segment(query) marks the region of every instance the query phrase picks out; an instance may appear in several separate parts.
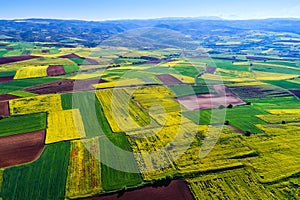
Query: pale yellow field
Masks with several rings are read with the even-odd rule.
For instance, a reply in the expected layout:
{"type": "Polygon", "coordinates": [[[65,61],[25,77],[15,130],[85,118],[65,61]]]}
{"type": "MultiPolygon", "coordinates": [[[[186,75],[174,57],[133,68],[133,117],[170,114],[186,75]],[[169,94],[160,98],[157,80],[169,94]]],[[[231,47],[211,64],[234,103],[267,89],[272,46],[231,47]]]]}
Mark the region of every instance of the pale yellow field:
{"type": "Polygon", "coordinates": [[[101,176],[100,151],[98,138],[92,138],[94,139],[81,140],[77,140],[71,141],[70,160],[69,159],[68,172],[66,186],[66,197],[71,199],[87,197],[93,195],[98,194],[102,191],[101,176]]]}
{"type": "Polygon", "coordinates": [[[250,62],[234,62],[233,65],[241,65],[250,66],[250,62]]]}
{"type": "Polygon", "coordinates": [[[273,73],[265,72],[254,72],[255,78],[258,80],[285,80],[295,78],[296,78],[300,75],[286,74],[273,73]]]}
{"type": "Polygon", "coordinates": [[[157,123],[151,119],[148,113],[144,112],[142,108],[132,98],[124,89],[115,89],[113,90],[102,90],[96,91],[96,95],[103,109],[105,115],[111,127],[114,132],[123,132],[148,128],[158,127],[157,123]]]}
{"type": "Polygon", "coordinates": [[[146,83],[140,79],[136,78],[132,78],[134,79],[121,79],[117,81],[113,81],[104,83],[94,84],[93,87],[97,89],[107,88],[120,87],[127,86],[138,85],[142,85],[146,83]]]}
{"type": "Polygon", "coordinates": [[[261,156],[250,159],[247,159],[247,165],[253,168],[258,176],[260,182],[265,183],[273,183],[277,181],[285,179],[291,176],[300,172],[299,144],[300,122],[296,123],[289,123],[285,125],[275,125],[277,124],[269,125],[256,125],[266,133],[265,135],[254,135],[246,139],[245,142],[248,146],[257,151],[261,156]]]}
{"type": "Polygon", "coordinates": [[[287,122],[291,122],[300,121],[300,113],[296,114],[284,114],[268,115],[259,115],[255,116],[269,123],[281,123],[283,121],[287,122]]]}
{"type": "Polygon", "coordinates": [[[256,81],[253,81],[249,82],[237,83],[231,84],[227,84],[225,85],[233,87],[248,86],[266,86],[270,85],[270,84],[262,82],[256,81]]]}
{"type": "Polygon", "coordinates": [[[75,80],[83,80],[87,79],[98,78],[100,79],[103,75],[102,73],[94,73],[90,74],[78,74],[74,76],[68,77],[68,79],[75,80]]]}
{"type": "Polygon", "coordinates": [[[218,80],[223,79],[224,81],[237,82],[241,83],[242,82],[250,82],[254,80],[258,81],[262,81],[281,80],[286,80],[299,77],[298,76],[298,75],[289,74],[285,74],[266,72],[260,72],[256,71],[250,72],[243,72],[218,68],[217,71],[232,74],[236,75],[240,78],[235,78],[223,76],[222,77],[217,75],[208,74],[204,74],[201,78],[211,80],[218,80]]]}
{"type": "Polygon", "coordinates": [[[19,69],[14,77],[14,79],[24,79],[29,78],[46,77],[47,75],[47,70],[48,66],[35,66],[33,67],[23,67],[19,69]]]}
{"type": "Polygon", "coordinates": [[[55,112],[52,112],[48,114],[47,123],[48,127],[46,133],[46,144],[54,143],[56,142],[83,138],[86,136],[80,112],[77,108],[72,110],[67,110],[55,112]]]}
{"type": "Polygon", "coordinates": [[[268,189],[258,182],[252,172],[251,173],[245,170],[231,170],[233,171],[222,172],[215,174],[209,174],[190,179],[187,180],[192,193],[197,200],[212,199],[210,200],[219,199],[273,199],[275,196],[272,195],[268,189]]]}
{"type": "Polygon", "coordinates": [[[9,101],[10,113],[11,115],[15,115],[28,114],[42,112],[53,112],[62,110],[61,101],[61,96],[58,94],[50,94],[48,95],[43,95],[18,99],[12,100],[9,101]]]}
{"type": "Polygon", "coordinates": [[[191,84],[195,83],[195,78],[191,77],[178,74],[170,74],[179,80],[184,83],[191,83],[191,84]]]}

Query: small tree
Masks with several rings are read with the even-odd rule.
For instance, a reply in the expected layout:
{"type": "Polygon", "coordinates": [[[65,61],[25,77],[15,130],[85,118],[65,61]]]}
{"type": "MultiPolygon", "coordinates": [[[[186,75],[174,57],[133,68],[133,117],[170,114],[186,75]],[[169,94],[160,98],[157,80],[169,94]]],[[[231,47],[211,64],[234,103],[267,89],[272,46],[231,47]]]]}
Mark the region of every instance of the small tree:
{"type": "Polygon", "coordinates": [[[227,108],[232,109],[233,107],[232,103],[231,105],[230,103],[227,107],[227,108]]]}
{"type": "Polygon", "coordinates": [[[286,124],[286,121],[282,121],[282,124],[286,124]]]}
{"type": "Polygon", "coordinates": [[[251,137],[251,132],[250,131],[246,131],[244,134],[244,135],[249,137],[250,135],[251,137]]]}
{"type": "Polygon", "coordinates": [[[224,105],[221,105],[217,108],[222,109],[226,108],[225,107],[224,105]]]}
{"type": "Polygon", "coordinates": [[[224,124],[224,125],[228,125],[226,126],[230,125],[230,121],[226,120],[224,124]]]}

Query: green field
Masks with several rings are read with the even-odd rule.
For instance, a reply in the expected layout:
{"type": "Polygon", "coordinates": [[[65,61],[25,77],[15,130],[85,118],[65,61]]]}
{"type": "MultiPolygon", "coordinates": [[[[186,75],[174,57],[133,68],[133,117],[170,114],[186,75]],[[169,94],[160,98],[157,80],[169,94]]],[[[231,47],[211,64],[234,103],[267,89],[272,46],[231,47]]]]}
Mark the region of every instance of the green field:
{"type": "Polygon", "coordinates": [[[11,117],[0,120],[0,137],[13,135],[18,134],[31,132],[39,130],[45,130],[47,125],[46,124],[46,120],[47,114],[45,113],[39,113],[35,114],[21,116],[11,117]]]}
{"type": "Polygon", "coordinates": [[[265,124],[266,122],[256,117],[256,115],[263,114],[265,113],[251,106],[237,106],[230,109],[226,109],[226,120],[228,120],[232,126],[233,126],[244,132],[246,131],[250,131],[252,133],[262,133],[262,131],[255,126],[258,124],[265,124]]]}
{"type": "MultiPolygon", "coordinates": [[[[171,86],[167,86],[177,95],[175,96],[179,97],[192,95],[199,94],[206,94],[210,93],[210,89],[206,86],[197,86],[179,85],[169,85],[171,86]]],[[[212,90],[211,91],[212,93],[212,90]]]]}
{"type": "Polygon", "coordinates": [[[95,95],[94,92],[80,92],[76,93],[69,93],[63,94],[61,95],[62,101],[62,106],[64,110],[79,108],[81,113],[82,118],[85,128],[86,136],[89,138],[106,135],[110,136],[112,133],[111,129],[107,121],[101,108],[100,104],[95,95]]]}
{"type": "Polygon", "coordinates": [[[28,87],[34,86],[39,84],[52,82],[61,78],[58,77],[47,77],[43,78],[39,78],[22,80],[14,80],[10,82],[4,83],[0,83],[0,94],[4,94],[12,92],[17,90],[21,90],[28,87]]]}
{"type": "Polygon", "coordinates": [[[67,74],[70,73],[76,72],[79,71],[80,68],[76,65],[64,65],[64,69],[67,74]]]}
{"type": "MultiPolygon", "coordinates": [[[[125,199],[139,188],[144,189],[146,185],[158,191],[163,191],[172,185],[171,180],[176,179],[184,180],[195,199],[300,199],[299,114],[299,99],[287,90],[300,90],[300,60],[297,56],[299,42],[291,47],[283,44],[269,43],[290,36],[297,40],[295,34],[260,31],[243,31],[246,25],[238,29],[238,34],[232,35],[231,26],[222,26],[228,21],[222,21],[203,37],[201,30],[186,30],[185,36],[173,41],[159,30],[142,32],[141,36],[135,35],[129,37],[112,39],[113,44],[103,42],[114,32],[122,31],[121,36],[137,22],[133,20],[124,25],[113,28],[104,33],[91,34],[95,27],[90,27],[79,29],[91,36],[61,34],[55,42],[10,42],[0,41],[0,57],[24,55],[38,56],[38,58],[9,63],[0,64],[0,97],[4,102],[7,94],[18,96],[19,100],[8,101],[12,117],[0,117],[0,140],[9,136],[41,130],[45,130],[47,136],[56,135],[59,139],[46,144],[40,156],[33,161],[25,164],[15,165],[13,156],[8,158],[0,158],[0,162],[8,162],[8,167],[0,169],[0,200],[21,199],[56,200],[97,197],[105,199],[111,194],[125,199]],[[63,65],[66,75],[6,81],[3,77],[14,76],[19,68],[41,66],[46,70],[48,65],[63,65]],[[25,104],[31,105],[30,100],[40,95],[24,91],[28,88],[56,81],[66,92],[62,90],[57,94],[51,87],[58,87],[47,84],[43,92],[53,91],[53,95],[41,95],[32,112],[46,112],[27,115],[15,115],[29,112],[25,104]],[[213,109],[192,110],[196,100],[187,97],[183,99],[192,107],[180,105],[182,97],[193,95],[204,98],[203,104],[213,103],[213,109]],[[69,87],[77,78],[84,86],[92,79],[103,79],[106,83],[91,84],[79,91],[70,91],[69,87]],[[229,98],[230,103],[237,106],[221,107],[215,100],[229,98]],[[189,34],[196,34],[196,41],[190,41],[181,47],[177,48],[189,34]],[[181,81],[166,85],[171,78],[160,74],[169,75],[181,81]],[[71,135],[67,142],[60,142],[66,131],[71,135]],[[226,97],[220,93],[222,85],[226,86],[226,97]],[[62,56],[76,54],[79,58],[61,58],[62,56]],[[94,65],[90,63],[89,56],[100,64],[94,65]],[[187,49],[192,44],[198,45],[196,49],[187,49]],[[142,44],[145,39],[145,44],[136,50],[135,45],[142,44]],[[161,152],[148,157],[149,152],[161,152]],[[75,74],[81,70],[79,77],[75,74]],[[149,61],[145,64],[139,63],[149,61]]],[[[0,147],[0,155],[9,155],[10,148],[0,147]]],[[[168,20],[162,20],[158,26],[169,27],[168,20]]],[[[52,32],[46,33],[48,24],[43,26],[42,34],[51,36],[52,32]]],[[[156,198],[155,191],[144,199],[156,198]]],[[[114,26],[114,23],[106,23],[102,28],[114,26]]],[[[170,199],[166,192],[160,199],[170,199]]],[[[176,188],[184,194],[184,188],[176,188]]],[[[71,21],[80,28],[79,22],[71,21]]],[[[201,109],[211,106],[201,105],[201,109]]],[[[184,20],[186,26],[190,20],[184,20]]],[[[42,26],[38,22],[33,26],[42,26]]],[[[24,150],[31,148],[30,144],[24,150]]],[[[28,77],[32,77],[29,70],[28,77]]],[[[51,21],[51,25],[57,22],[51,21]]]]}
{"type": "Polygon", "coordinates": [[[66,183],[68,162],[69,161],[70,143],[68,142],[63,142],[46,146],[42,154],[38,160],[30,164],[14,167],[9,168],[5,169],[3,176],[3,182],[2,189],[0,195],[3,199],[54,199],[64,199],[65,195],[65,187],[66,183]]]}
{"type": "Polygon", "coordinates": [[[130,187],[141,184],[142,180],[140,173],[130,173],[125,170],[133,170],[138,172],[138,168],[135,160],[133,156],[130,152],[132,151],[129,143],[127,138],[126,138],[125,134],[116,134],[108,138],[100,138],[100,149],[102,164],[101,163],[102,177],[102,185],[104,190],[107,191],[115,190],[119,190],[123,188],[130,187]],[[122,151],[116,151],[115,149],[111,149],[110,142],[129,153],[130,154],[126,154],[122,151]],[[119,168],[115,169],[109,166],[105,165],[106,162],[109,162],[109,160],[114,160],[113,164],[119,168]],[[122,168],[124,171],[117,170],[122,168]]]}

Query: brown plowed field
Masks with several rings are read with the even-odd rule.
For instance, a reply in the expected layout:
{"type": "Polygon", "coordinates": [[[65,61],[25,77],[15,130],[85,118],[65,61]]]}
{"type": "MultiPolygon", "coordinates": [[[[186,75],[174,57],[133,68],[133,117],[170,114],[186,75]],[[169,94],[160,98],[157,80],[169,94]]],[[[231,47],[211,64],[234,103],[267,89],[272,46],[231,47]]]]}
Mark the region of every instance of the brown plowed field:
{"type": "Polygon", "coordinates": [[[98,65],[99,64],[96,60],[89,58],[83,58],[84,60],[90,63],[90,65],[98,65]]]}
{"type": "Polygon", "coordinates": [[[290,90],[290,92],[291,92],[296,96],[300,98],[300,90],[290,90]]]}
{"type": "Polygon", "coordinates": [[[168,85],[177,84],[181,84],[182,82],[173,76],[168,74],[162,74],[160,75],[156,75],[157,78],[161,80],[164,84],[168,85]]]}
{"type": "Polygon", "coordinates": [[[177,99],[180,103],[188,109],[191,110],[199,110],[206,109],[217,108],[222,105],[227,107],[227,106],[231,104],[234,106],[239,105],[243,105],[246,103],[245,102],[235,95],[226,87],[222,85],[215,85],[214,88],[217,93],[218,94],[203,94],[180,97],[177,99]]]}
{"type": "Polygon", "coordinates": [[[81,58],[81,57],[74,53],[66,55],[63,56],[58,57],[60,58],[81,58]]]}
{"type": "Polygon", "coordinates": [[[7,101],[2,101],[4,102],[0,102],[0,116],[6,116],[6,117],[10,115],[9,108],[9,102],[7,101]]]}
{"type": "Polygon", "coordinates": [[[55,66],[49,66],[47,69],[47,75],[49,76],[53,76],[64,75],[65,73],[64,67],[62,65],[59,65],[55,66]]]}
{"type": "Polygon", "coordinates": [[[0,101],[5,101],[14,99],[21,98],[19,97],[14,95],[6,94],[1,94],[0,97],[0,101]]]}
{"type": "Polygon", "coordinates": [[[40,155],[42,152],[44,147],[45,135],[45,130],[40,130],[42,131],[38,131],[27,133],[4,137],[0,137],[0,168],[12,166],[29,162],[36,160],[40,155]]]}
{"type": "Polygon", "coordinates": [[[214,74],[217,68],[215,67],[211,67],[207,66],[206,68],[206,72],[210,74],[214,74]]]}
{"type": "Polygon", "coordinates": [[[37,94],[47,94],[60,93],[76,91],[86,91],[94,89],[90,85],[100,83],[107,82],[101,79],[89,80],[74,80],[62,79],[64,80],[59,80],[54,82],[42,84],[33,87],[27,88],[26,87],[25,91],[37,94]]]}
{"type": "Polygon", "coordinates": [[[4,57],[0,58],[0,64],[5,64],[15,62],[27,60],[36,58],[40,58],[37,56],[14,56],[10,57],[4,57]]]}
{"type": "Polygon", "coordinates": [[[131,191],[128,191],[119,197],[118,198],[118,194],[104,196],[100,197],[96,197],[86,198],[86,200],[192,200],[194,199],[187,185],[184,181],[179,180],[175,180],[170,183],[171,184],[166,187],[160,187],[156,188],[152,187],[147,187],[131,191]]]}
{"type": "Polygon", "coordinates": [[[0,77],[0,83],[2,83],[9,82],[13,80],[14,76],[9,76],[7,77],[0,77]]]}

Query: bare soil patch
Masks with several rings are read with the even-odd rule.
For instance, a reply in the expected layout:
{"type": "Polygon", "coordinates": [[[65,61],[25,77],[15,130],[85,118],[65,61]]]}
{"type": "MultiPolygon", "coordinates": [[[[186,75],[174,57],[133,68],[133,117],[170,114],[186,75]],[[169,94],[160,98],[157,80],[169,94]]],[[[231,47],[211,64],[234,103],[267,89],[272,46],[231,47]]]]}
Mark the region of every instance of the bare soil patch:
{"type": "Polygon", "coordinates": [[[42,84],[32,87],[24,89],[25,91],[37,94],[47,94],[60,93],[76,91],[86,91],[91,90],[94,88],[90,85],[106,82],[106,81],[101,79],[87,80],[74,80],[62,79],[64,80],[60,80],[49,83],[42,84]]]}
{"type": "Polygon", "coordinates": [[[9,76],[7,77],[0,77],[0,83],[2,83],[9,82],[13,80],[14,76],[9,76]]]}
{"type": "Polygon", "coordinates": [[[1,102],[0,100],[0,116],[6,116],[6,117],[10,115],[9,108],[9,102],[7,101],[3,101],[1,102]]]}
{"type": "Polygon", "coordinates": [[[296,96],[300,98],[300,90],[290,90],[290,92],[291,92],[296,96]]]}
{"type": "Polygon", "coordinates": [[[173,76],[168,74],[162,74],[160,75],[156,75],[157,78],[161,80],[164,84],[169,85],[177,84],[181,84],[182,82],[173,76]]]}
{"type": "Polygon", "coordinates": [[[105,196],[97,197],[85,198],[88,200],[151,200],[155,199],[160,200],[192,200],[194,199],[187,185],[184,181],[180,180],[176,180],[171,182],[168,186],[164,187],[160,187],[156,188],[152,187],[147,187],[131,191],[128,191],[118,197],[118,194],[109,195],[105,196]]]}
{"type": "Polygon", "coordinates": [[[8,167],[17,165],[33,161],[37,159],[43,151],[45,138],[45,130],[40,130],[42,131],[38,131],[27,133],[4,137],[0,137],[0,168],[8,167]]]}
{"type": "Polygon", "coordinates": [[[47,69],[47,75],[49,76],[53,76],[64,75],[65,73],[65,71],[63,65],[59,65],[55,66],[49,66],[47,69]]]}
{"type": "Polygon", "coordinates": [[[0,64],[5,64],[15,62],[27,60],[36,58],[40,58],[37,56],[14,56],[10,57],[4,57],[0,58],[0,64]]]}
{"type": "Polygon", "coordinates": [[[193,111],[194,110],[199,110],[215,108],[219,108],[220,106],[224,106],[226,107],[230,105],[230,104],[234,106],[247,104],[245,102],[231,92],[226,86],[222,85],[215,85],[214,88],[217,94],[202,94],[186,96],[177,98],[178,101],[184,106],[188,109],[193,111]]]}
{"type": "Polygon", "coordinates": [[[21,98],[19,97],[14,95],[6,94],[1,94],[0,97],[0,101],[6,101],[14,99],[21,98]]]}

